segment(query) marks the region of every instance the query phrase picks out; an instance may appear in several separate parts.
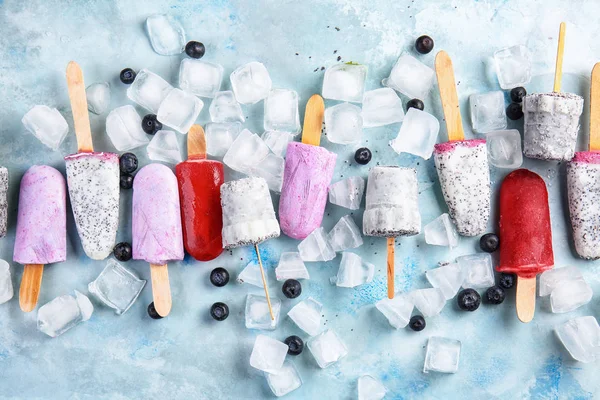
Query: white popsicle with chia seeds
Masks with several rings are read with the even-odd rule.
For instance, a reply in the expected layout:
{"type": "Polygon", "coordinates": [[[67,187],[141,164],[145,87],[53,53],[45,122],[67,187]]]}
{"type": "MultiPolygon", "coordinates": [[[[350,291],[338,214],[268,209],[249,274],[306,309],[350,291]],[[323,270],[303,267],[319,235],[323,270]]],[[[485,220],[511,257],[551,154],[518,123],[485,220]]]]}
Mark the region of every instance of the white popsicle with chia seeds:
{"type": "Polygon", "coordinates": [[[4,237],[7,232],[7,221],[8,207],[7,202],[8,180],[8,171],[5,167],[0,167],[0,238],[4,237]]]}

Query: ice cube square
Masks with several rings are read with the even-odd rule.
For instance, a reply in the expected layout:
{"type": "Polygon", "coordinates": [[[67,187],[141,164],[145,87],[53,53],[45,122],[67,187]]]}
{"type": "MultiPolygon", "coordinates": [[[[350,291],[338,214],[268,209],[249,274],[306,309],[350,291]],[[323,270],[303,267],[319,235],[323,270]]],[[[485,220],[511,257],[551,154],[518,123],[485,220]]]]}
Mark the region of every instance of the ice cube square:
{"type": "Polygon", "coordinates": [[[311,336],[314,336],[320,333],[321,329],[321,318],[322,304],[317,301],[314,298],[310,297],[297,304],[288,312],[288,316],[292,319],[297,326],[311,336]]]}
{"type": "Polygon", "coordinates": [[[492,92],[473,94],[469,97],[470,107],[470,113],[473,130],[478,133],[486,133],[492,131],[505,129],[507,125],[505,109],[504,94],[502,91],[492,91],[492,92]]]}
{"type": "Polygon", "coordinates": [[[45,304],[39,308],[37,318],[37,326],[40,331],[51,337],[57,337],[75,326],[82,321],[86,321],[90,318],[93,311],[93,306],[87,297],[75,290],[75,296],[67,295],[60,296],[45,304]]]}
{"type": "Polygon", "coordinates": [[[431,317],[439,314],[446,304],[446,298],[442,290],[435,288],[427,288],[411,291],[413,292],[408,293],[410,300],[418,310],[422,313],[424,317],[431,317]]]}
{"type": "Polygon", "coordinates": [[[274,373],[264,373],[270,388],[275,396],[280,397],[285,395],[299,388],[302,384],[302,380],[293,362],[285,360],[281,369],[280,369],[274,373]]]}
{"type": "Polygon", "coordinates": [[[353,210],[358,210],[362,201],[365,186],[365,182],[362,177],[354,176],[335,183],[329,186],[329,202],[333,204],[353,210]]]}
{"type": "MultiPolygon", "coordinates": [[[[263,287],[262,276],[259,264],[253,261],[251,261],[239,274],[236,281],[241,284],[245,283],[256,286],[261,288],[263,287]]],[[[265,280],[267,277],[265,274],[265,280]]]]}
{"type": "Polygon", "coordinates": [[[521,136],[518,130],[513,129],[509,130],[505,130],[489,132],[486,136],[486,142],[488,153],[489,163],[498,168],[502,168],[513,169],[518,168],[522,165],[523,159],[521,140],[521,136]]]}
{"type": "Polygon", "coordinates": [[[332,283],[339,287],[343,287],[352,288],[372,281],[374,274],[374,265],[362,260],[361,257],[353,253],[347,252],[343,252],[342,257],[337,275],[331,279],[332,283]]]}
{"type": "Polygon", "coordinates": [[[369,375],[362,375],[358,380],[358,400],[380,400],[384,398],[386,394],[387,390],[383,384],[380,381],[369,375]]]}
{"type": "Polygon", "coordinates": [[[555,287],[550,296],[550,302],[552,313],[564,313],[572,311],[588,303],[591,299],[593,295],[593,291],[587,282],[582,278],[578,278],[561,282],[555,287]]]}
{"type": "Polygon", "coordinates": [[[107,117],[106,122],[106,132],[115,148],[119,151],[127,151],[144,145],[149,142],[148,136],[143,130],[141,125],[142,119],[132,105],[126,105],[112,110],[107,117]]]}
{"type": "Polygon", "coordinates": [[[304,261],[328,261],[334,259],[336,255],[335,251],[332,249],[327,237],[323,228],[319,227],[306,237],[298,246],[298,250],[301,257],[304,261]]]}
{"type": "Polygon", "coordinates": [[[185,58],[181,61],[179,73],[179,87],[185,91],[201,97],[212,98],[220,90],[223,76],[223,68],[221,65],[196,59],[185,58]]]}
{"type": "Polygon", "coordinates": [[[482,289],[494,286],[495,282],[494,270],[492,264],[491,254],[473,254],[456,258],[456,263],[462,268],[465,277],[461,287],[465,288],[482,289]]]}
{"type": "Polygon", "coordinates": [[[93,113],[99,115],[104,113],[109,107],[111,94],[110,85],[107,81],[102,83],[96,83],[92,84],[86,88],[86,96],[88,104],[88,109],[93,113]]]}
{"type": "Polygon", "coordinates": [[[275,155],[279,157],[285,157],[287,150],[288,144],[293,140],[295,135],[289,132],[275,131],[266,131],[260,136],[263,140],[275,155]]]}
{"type": "Polygon", "coordinates": [[[175,132],[166,130],[159,130],[153,137],[147,147],[147,154],[150,159],[156,161],[161,161],[166,163],[175,164],[182,162],[182,158],[181,151],[177,135],[175,132]]]}
{"type": "Polygon", "coordinates": [[[142,69],[137,74],[134,81],[127,90],[127,95],[129,99],[155,114],[157,113],[162,102],[173,89],[173,87],[168,82],[158,75],[146,69],[142,69]]]}
{"type": "Polygon", "coordinates": [[[176,88],[170,91],[159,107],[157,114],[157,119],[164,124],[182,133],[186,134],[195,122],[203,107],[204,103],[197,97],[176,88]]]}
{"type": "Polygon", "coordinates": [[[426,271],[426,277],[432,286],[441,290],[446,300],[450,300],[456,295],[464,280],[464,272],[458,264],[449,264],[437,268],[426,271]]]}
{"type": "Polygon", "coordinates": [[[124,313],[131,307],[138,297],[147,282],[138,278],[134,273],[111,258],[104,269],[96,279],[88,285],[89,292],[109,307],[114,309],[116,314],[120,315],[124,313]]]}
{"type": "Polygon", "coordinates": [[[146,29],[152,46],[155,52],[161,55],[175,55],[183,52],[186,43],[184,30],[180,23],[171,15],[159,14],[155,14],[147,18],[146,23],[146,29]]]}
{"type": "Polygon", "coordinates": [[[328,240],[332,248],[336,252],[338,252],[353,248],[357,248],[363,244],[363,241],[361,233],[354,221],[348,214],[340,219],[328,234],[328,240]]]}
{"type": "Polygon", "coordinates": [[[428,340],[423,372],[428,373],[431,371],[446,373],[456,373],[458,370],[459,360],[461,348],[461,342],[457,340],[453,339],[435,336],[431,336],[428,340]]]}
{"type": "Polygon", "coordinates": [[[401,100],[393,89],[386,87],[365,92],[363,97],[362,114],[364,127],[376,127],[403,121],[405,115],[401,100]]]}
{"type": "Polygon", "coordinates": [[[367,66],[354,64],[337,64],[328,68],[325,72],[323,83],[322,94],[324,98],[328,99],[360,103],[363,101],[363,97],[365,86],[365,82],[367,74],[367,66]]]}
{"type": "Polygon", "coordinates": [[[494,53],[494,57],[497,75],[499,83],[502,89],[508,90],[516,87],[523,86],[531,81],[532,58],[531,54],[527,47],[522,45],[518,45],[499,50],[494,53]]]}
{"type": "Polygon", "coordinates": [[[214,98],[211,103],[209,110],[210,117],[212,122],[238,122],[242,123],[245,121],[243,113],[240,105],[237,101],[232,91],[221,91],[214,94],[214,98]]]}
{"type": "Polygon", "coordinates": [[[270,153],[250,170],[249,174],[253,176],[257,176],[266,180],[270,190],[280,194],[283,182],[283,177],[285,165],[285,160],[281,157],[275,155],[275,154],[270,153]]]}
{"type": "Polygon", "coordinates": [[[26,129],[45,145],[53,150],[57,150],[69,131],[68,125],[65,119],[57,109],[48,107],[44,105],[36,105],[23,116],[22,122],[26,129]]]}
{"type": "Polygon", "coordinates": [[[234,122],[232,123],[208,123],[205,127],[205,131],[207,146],[207,154],[217,157],[223,157],[234,141],[242,130],[242,125],[238,122],[234,122]]]}
{"type": "Polygon", "coordinates": [[[4,260],[0,259],[0,304],[4,304],[12,298],[14,294],[11,275],[10,266],[8,262],[4,260]]]}
{"type": "Polygon", "coordinates": [[[308,347],[311,353],[321,368],[326,368],[338,361],[342,358],[347,355],[347,348],[334,331],[330,330],[327,330],[312,339],[308,342],[308,347]]]}
{"type": "Polygon", "coordinates": [[[247,174],[251,174],[252,170],[262,162],[266,158],[269,153],[269,148],[259,136],[251,132],[247,129],[243,129],[231,145],[228,150],[223,159],[223,162],[232,169],[247,174]]]}
{"type": "Polygon", "coordinates": [[[455,247],[458,245],[459,237],[456,227],[447,213],[444,213],[425,226],[424,228],[425,242],[431,245],[455,247]]]}
{"type": "Polygon", "coordinates": [[[272,89],[268,95],[264,102],[264,129],[267,131],[273,131],[277,130],[294,133],[298,132],[300,128],[298,105],[298,95],[295,91],[286,89],[272,89]]]}
{"type": "Polygon", "coordinates": [[[424,100],[433,86],[434,82],[434,73],[433,69],[427,66],[409,54],[402,54],[398,59],[391,72],[389,77],[382,81],[383,86],[386,86],[396,90],[410,98],[415,98],[424,100]]]}
{"type": "Polygon", "coordinates": [[[344,144],[351,144],[360,142],[362,135],[363,122],[361,113],[361,109],[357,106],[349,103],[342,103],[331,107],[326,108],[324,115],[326,131],[328,140],[333,143],[344,144]]]}
{"type": "Polygon", "coordinates": [[[277,281],[284,281],[290,279],[309,279],[309,274],[303,261],[298,252],[285,252],[281,254],[277,268],[275,270],[277,281]]]}
{"type": "Polygon", "coordinates": [[[405,116],[399,131],[398,136],[389,143],[393,150],[397,153],[410,153],[421,157],[424,159],[429,159],[433,152],[434,146],[436,142],[440,127],[438,119],[429,113],[411,107],[407,112],[405,116]]]}
{"type": "Polygon", "coordinates": [[[264,335],[258,335],[255,341],[253,349],[250,358],[250,365],[255,368],[268,373],[277,373],[282,367],[288,351],[288,346],[284,343],[264,335]]]}
{"type": "Polygon", "coordinates": [[[272,330],[276,329],[279,319],[281,304],[281,300],[275,297],[271,297],[271,305],[275,319],[272,320],[269,312],[268,303],[266,297],[261,295],[248,294],[247,297],[245,311],[245,322],[246,328],[251,329],[272,330]]]}
{"type": "Polygon", "coordinates": [[[401,294],[396,294],[393,299],[386,298],[381,300],[376,303],[376,307],[388,320],[391,326],[397,329],[404,328],[409,322],[414,306],[408,296],[401,294]]]}
{"type": "Polygon", "coordinates": [[[559,286],[563,282],[574,280],[583,279],[583,276],[578,268],[573,266],[568,266],[560,268],[556,268],[545,271],[540,275],[539,282],[539,296],[543,297],[551,294],[555,288],[559,286]]]}
{"type": "Polygon", "coordinates": [[[584,316],[572,319],[563,324],[556,327],[555,330],[557,336],[571,356],[576,360],[585,363],[593,362],[600,358],[600,327],[596,319],[592,316],[584,316]]]}
{"type": "Polygon", "coordinates": [[[262,63],[256,62],[251,62],[239,67],[231,73],[230,78],[232,88],[238,102],[242,104],[254,104],[267,97],[272,87],[272,82],[269,74],[266,68],[262,63]]]}

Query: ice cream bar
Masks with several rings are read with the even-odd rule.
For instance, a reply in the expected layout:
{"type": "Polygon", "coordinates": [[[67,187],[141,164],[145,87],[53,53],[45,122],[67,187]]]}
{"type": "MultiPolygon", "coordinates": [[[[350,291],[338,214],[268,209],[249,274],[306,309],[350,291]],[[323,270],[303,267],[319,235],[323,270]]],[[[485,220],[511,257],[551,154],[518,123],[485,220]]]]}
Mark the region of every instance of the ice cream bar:
{"type": "Polygon", "coordinates": [[[7,202],[8,180],[8,171],[5,167],[0,167],[0,238],[4,237],[7,232],[7,221],[8,207],[7,202]]]}

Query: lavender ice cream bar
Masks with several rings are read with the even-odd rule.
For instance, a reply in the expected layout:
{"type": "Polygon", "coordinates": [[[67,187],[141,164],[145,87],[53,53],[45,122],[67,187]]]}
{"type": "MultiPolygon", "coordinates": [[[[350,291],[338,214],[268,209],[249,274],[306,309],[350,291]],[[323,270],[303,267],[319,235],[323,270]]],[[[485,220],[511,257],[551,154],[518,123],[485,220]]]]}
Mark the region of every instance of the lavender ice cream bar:
{"type": "Polygon", "coordinates": [[[418,204],[418,184],[415,170],[411,168],[391,167],[373,167],[369,173],[366,195],[366,206],[363,218],[363,233],[369,236],[392,237],[417,235],[420,231],[421,219],[418,204]]]}
{"type": "Polygon", "coordinates": [[[486,144],[485,140],[464,140],[436,144],[434,152],[434,158],[444,198],[448,207],[450,215],[456,225],[459,234],[466,236],[475,236],[485,232],[490,213],[490,179],[486,144]]]}
{"type": "Polygon", "coordinates": [[[98,260],[105,259],[111,252],[114,246],[118,227],[119,211],[119,158],[117,154],[109,153],[79,153],[65,157],[68,188],[71,204],[77,229],[84,251],[91,259],[98,260]]]}
{"type": "Polygon", "coordinates": [[[583,110],[584,99],[580,96],[568,93],[556,93],[551,93],[526,95],[523,103],[524,121],[524,155],[531,158],[546,160],[571,160],[574,155],[579,127],[579,120],[583,110]]]}
{"type": "Polygon", "coordinates": [[[7,232],[7,221],[8,207],[7,202],[8,180],[8,171],[5,167],[0,167],[0,238],[4,237],[7,232]]]}

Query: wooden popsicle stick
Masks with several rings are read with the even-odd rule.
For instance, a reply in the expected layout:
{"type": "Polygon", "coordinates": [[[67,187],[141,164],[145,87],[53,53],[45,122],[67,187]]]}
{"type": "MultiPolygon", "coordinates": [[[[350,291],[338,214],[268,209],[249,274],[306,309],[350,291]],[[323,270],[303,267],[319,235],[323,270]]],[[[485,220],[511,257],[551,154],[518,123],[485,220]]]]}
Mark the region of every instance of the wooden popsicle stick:
{"type": "Polygon", "coordinates": [[[393,300],[394,296],[395,262],[394,263],[395,256],[395,238],[391,237],[387,239],[387,276],[388,298],[393,300]]]}
{"type": "Polygon", "coordinates": [[[590,101],[590,127],[589,150],[592,151],[600,151],[600,62],[594,65],[591,76],[590,101]]]}
{"type": "Polygon", "coordinates": [[[530,278],[524,278],[517,276],[516,301],[517,316],[521,322],[526,323],[530,322],[534,318],[536,299],[536,277],[530,278]]]}
{"type": "Polygon", "coordinates": [[[170,313],[172,305],[170,286],[168,272],[168,265],[166,264],[162,265],[150,264],[153,297],[155,309],[160,316],[165,317],[170,313]]]}
{"type": "Polygon", "coordinates": [[[206,140],[205,133],[201,125],[193,125],[190,129],[188,133],[187,143],[188,149],[188,160],[199,159],[207,159],[206,150],[206,140]]]}
{"type": "Polygon", "coordinates": [[[82,70],[76,62],[72,61],[67,65],[66,75],[69,95],[74,122],[74,126],[77,139],[78,148],[78,152],[93,152],[93,147],[85,87],[82,70]]]}
{"type": "Polygon", "coordinates": [[[271,320],[275,320],[274,314],[273,312],[267,285],[266,279],[262,262],[259,249],[257,244],[255,244],[255,249],[257,256],[259,264],[262,279],[266,298],[271,318],[271,320]]]}
{"type": "Polygon", "coordinates": [[[305,111],[303,131],[302,132],[302,143],[316,146],[320,145],[321,136],[324,113],[324,102],[322,96],[315,94],[310,97],[307,103],[305,111]]]}
{"type": "Polygon", "coordinates": [[[559,30],[559,36],[557,52],[555,71],[554,83],[553,92],[561,92],[562,70],[564,53],[565,37],[566,26],[565,22],[561,22],[559,30]]]}
{"type": "Polygon", "coordinates": [[[436,54],[435,66],[442,105],[447,128],[449,141],[457,141],[464,140],[464,132],[457,93],[452,62],[448,54],[444,51],[441,51],[436,54]]]}
{"type": "Polygon", "coordinates": [[[40,291],[42,282],[44,266],[43,264],[25,264],[19,294],[19,301],[20,307],[23,312],[30,312],[35,308],[38,301],[40,291]]]}

